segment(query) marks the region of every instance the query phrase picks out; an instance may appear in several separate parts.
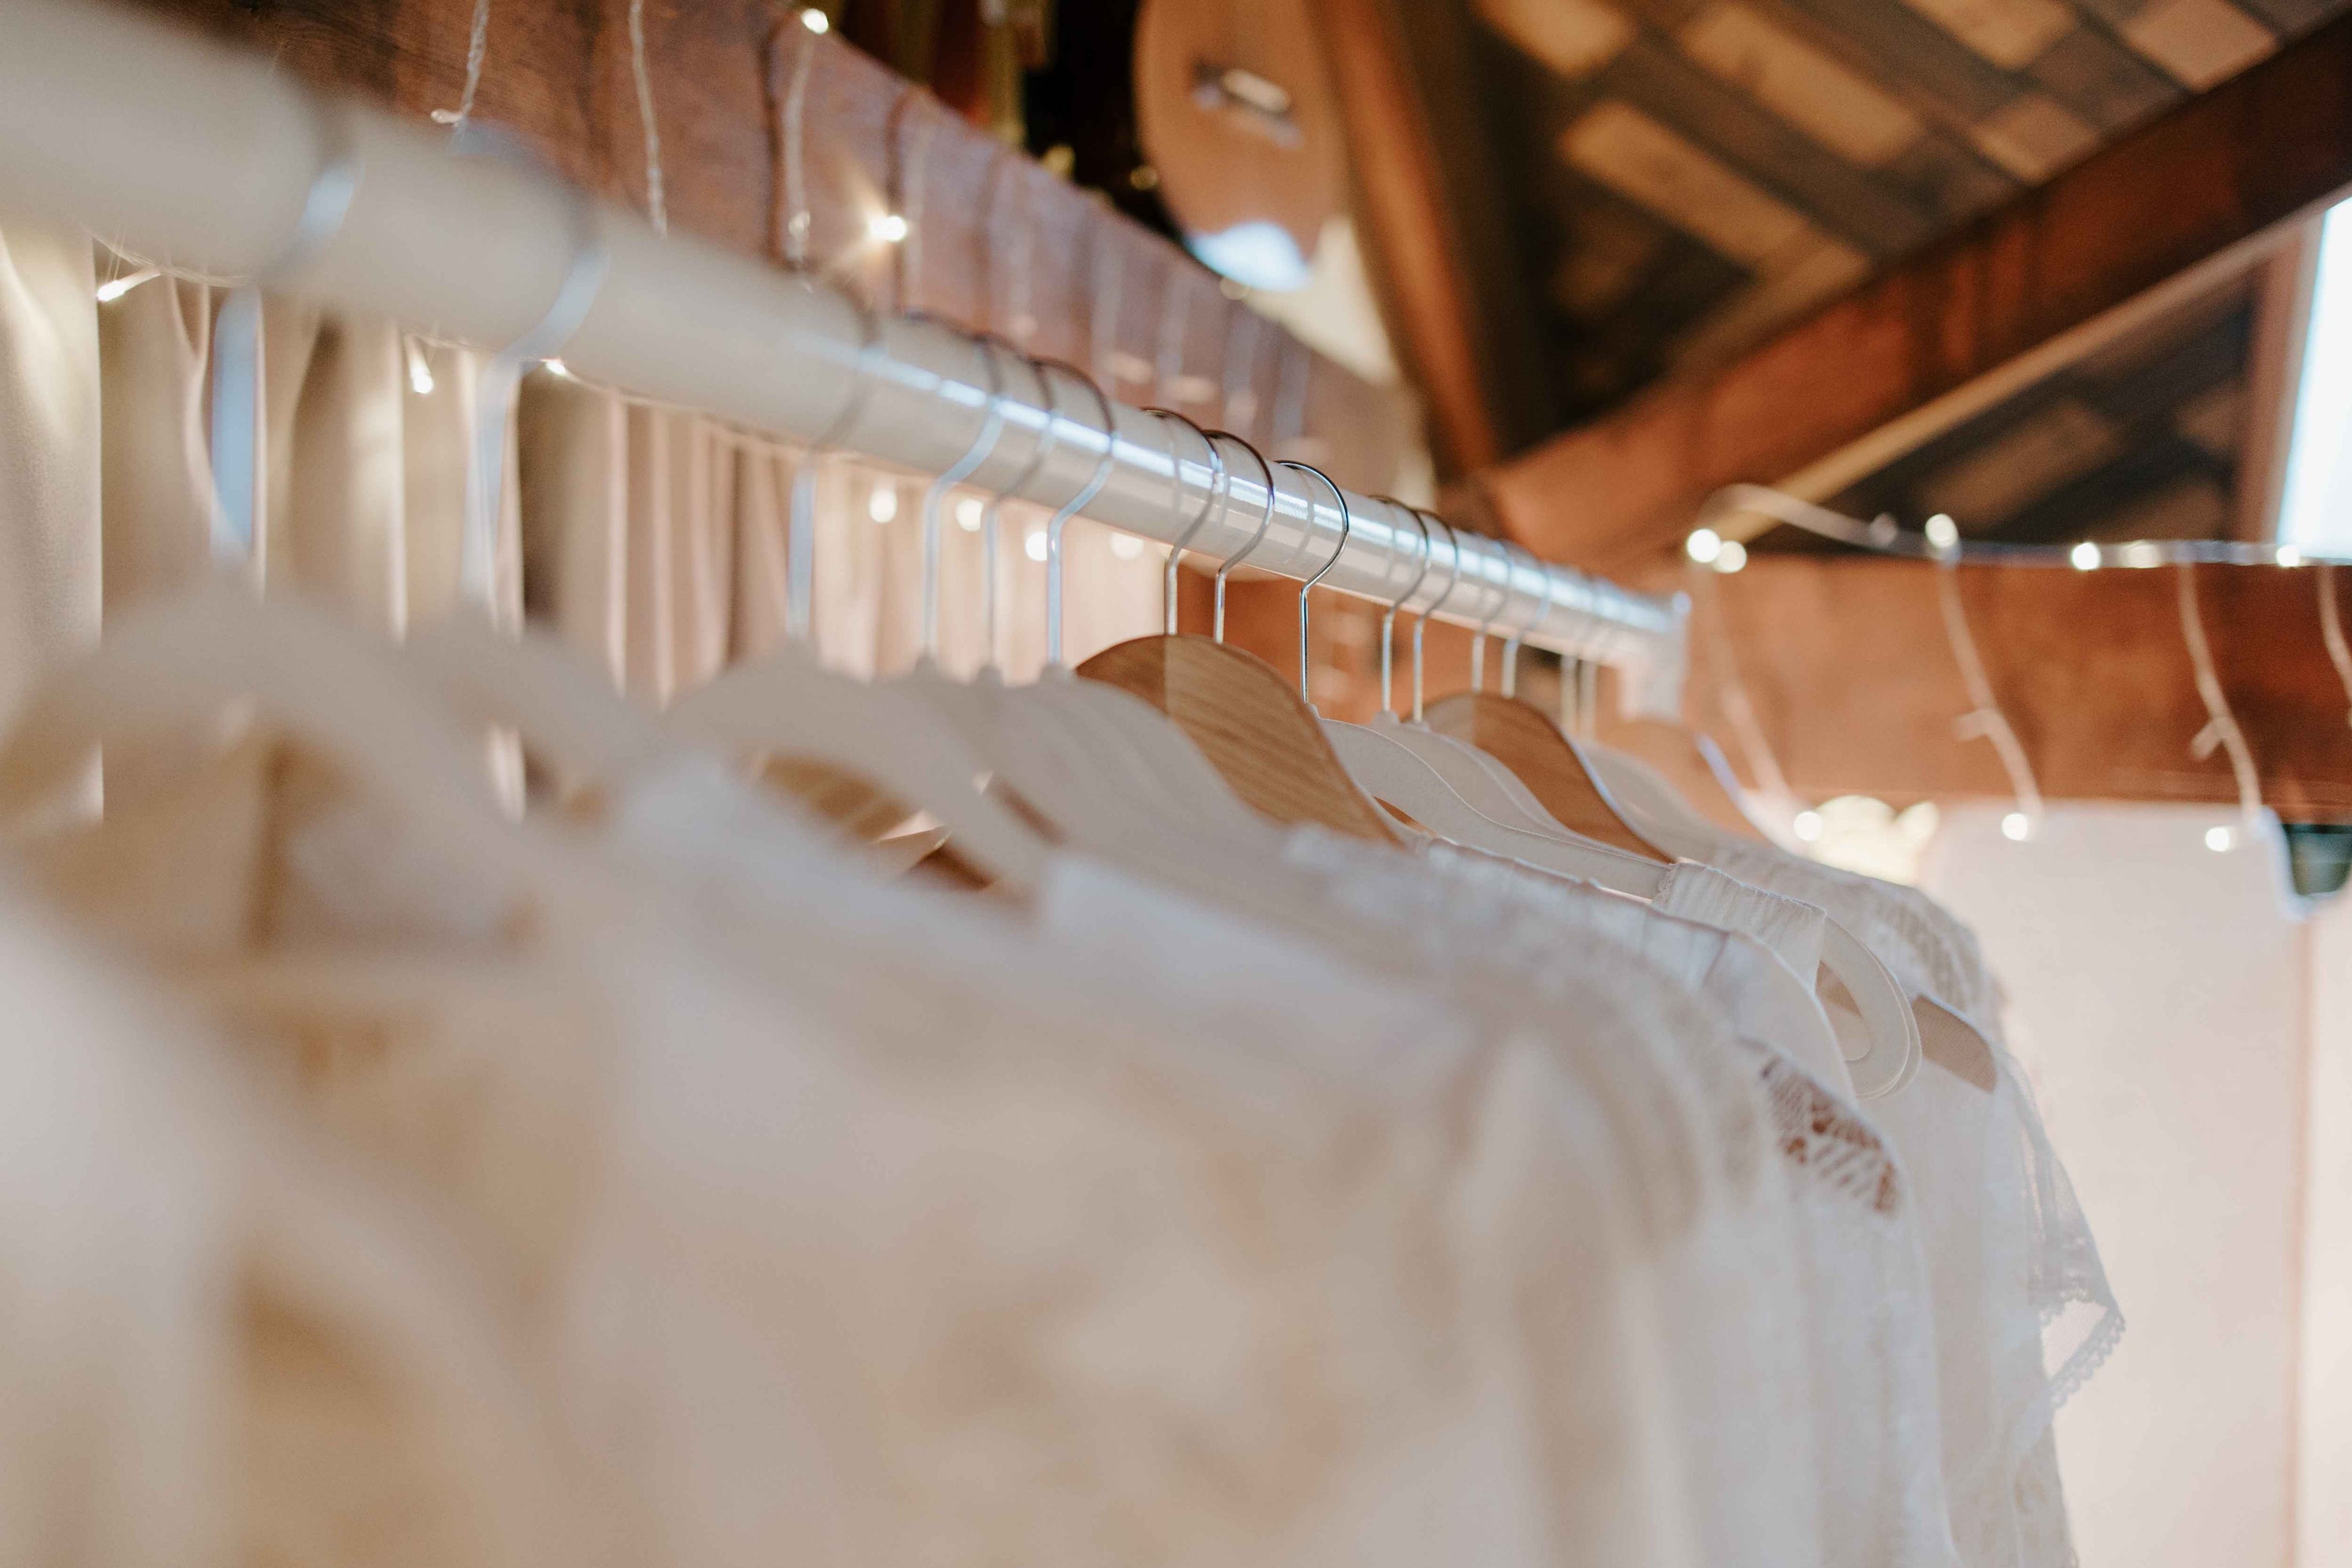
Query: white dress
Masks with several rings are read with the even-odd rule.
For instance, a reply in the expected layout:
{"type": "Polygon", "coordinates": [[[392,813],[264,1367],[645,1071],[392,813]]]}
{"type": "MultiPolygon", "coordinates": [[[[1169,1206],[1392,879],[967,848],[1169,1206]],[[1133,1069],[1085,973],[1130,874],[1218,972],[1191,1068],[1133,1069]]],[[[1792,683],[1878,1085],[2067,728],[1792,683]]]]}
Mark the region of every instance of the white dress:
{"type": "Polygon", "coordinates": [[[1969,1056],[1930,1057],[1910,1085],[1870,1108],[1914,1177],[1936,1313],[1946,1469],[1955,1538],[1969,1568],[2045,1568],[2074,1561],[2051,1429],[2056,1409],[2095,1372],[2120,1337],[2124,1325],[2087,1225],[2024,1080],[1999,1031],[1999,988],[1967,928],[1920,893],[1749,846],[1727,846],[1719,864],[1738,877],[1819,904],[1874,949],[1916,1000],[1942,1011],[1922,1016],[1923,1031],[1958,1039],[1969,1056]]]}

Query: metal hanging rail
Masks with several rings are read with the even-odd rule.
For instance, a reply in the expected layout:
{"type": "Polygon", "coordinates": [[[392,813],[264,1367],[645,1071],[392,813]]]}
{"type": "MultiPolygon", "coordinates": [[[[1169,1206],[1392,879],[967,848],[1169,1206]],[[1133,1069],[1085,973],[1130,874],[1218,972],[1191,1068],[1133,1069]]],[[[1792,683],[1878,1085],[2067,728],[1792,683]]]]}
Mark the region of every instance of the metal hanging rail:
{"type": "MultiPolygon", "coordinates": [[[[493,349],[520,342],[548,317],[585,241],[603,247],[601,282],[560,353],[583,377],[796,443],[831,436],[837,449],[930,475],[957,465],[992,409],[989,368],[980,345],[949,327],[908,317],[872,322],[845,294],[684,236],[659,237],[641,219],[511,160],[454,154],[447,136],[368,107],[322,100],[260,59],[92,0],[0,0],[0,207],[75,221],[121,250],[185,275],[252,279],[341,309],[374,312],[443,339],[493,349]],[[338,227],[287,268],[321,169],[338,163],[357,173],[338,227]]],[[[1137,408],[1114,404],[1108,434],[1094,394],[1076,377],[1057,374],[1045,395],[1017,364],[999,360],[1001,437],[967,482],[990,489],[1019,475],[1052,428],[1047,456],[1016,494],[1047,507],[1065,503],[1113,458],[1085,516],[1131,533],[1172,543],[1196,515],[1214,474],[1190,432],[1137,408]]],[[[1684,664],[1684,603],[1634,593],[1463,534],[1460,587],[1439,618],[1507,632],[1526,625],[1526,642],[1623,670],[1637,706],[1671,706],[1684,664]]],[[[1414,573],[1422,533],[1410,518],[1349,492],[1350,530],[1312,479],[1276,468],[1274,520],[1248,565],[1297,578],[1339,552],[1322,583],[1367,598],[1393,599],[1414,573]]],[[[1190,542],[1211,560],[1242,549],[1257,531],[1267,494],[1247,457],[1228,464],[1227,501],[1190,542]]],[[[1436,571],[1449,563],[1441,529],[1436,571]]]]}

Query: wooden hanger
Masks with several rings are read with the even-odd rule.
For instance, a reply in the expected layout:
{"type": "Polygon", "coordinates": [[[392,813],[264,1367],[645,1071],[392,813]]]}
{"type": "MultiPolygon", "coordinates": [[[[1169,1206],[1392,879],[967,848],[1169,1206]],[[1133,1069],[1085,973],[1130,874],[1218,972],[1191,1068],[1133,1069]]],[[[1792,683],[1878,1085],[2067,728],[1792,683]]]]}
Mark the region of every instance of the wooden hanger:
{"type": "MultiPolygon", "coordinates": [[[[1272,468],[1250,443],[1223,431],[1209,436],[1233,441],[1249,452],[1260,468],[1265,502],[1259,527],[1246,546],[1217,568],[1213,638],[1164,635],[1116,644],[1080,665],[1079,675],[1134,693],[1176,722],[1244,803],[1281,823],[1317,825],[1351,837],[1394,843],[1398,837],[1379,808],[1358,788],[1328,742],[1310,704],[1265,662],[1222,641],[1225,581],[1233,567],[1255,550],[1270,527],[1278,499],[1272,468]]],[[[1301,589],[1301,637],[1306,636],[1307,594],[1338,559],[1337,551],[1301,589]]]]}

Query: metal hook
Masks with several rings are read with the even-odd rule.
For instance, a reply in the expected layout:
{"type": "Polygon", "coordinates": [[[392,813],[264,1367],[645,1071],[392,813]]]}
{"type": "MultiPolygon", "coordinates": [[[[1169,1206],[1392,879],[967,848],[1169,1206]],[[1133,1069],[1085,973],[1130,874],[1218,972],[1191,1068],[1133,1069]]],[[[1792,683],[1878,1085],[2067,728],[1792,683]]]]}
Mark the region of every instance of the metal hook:
{"type": "Polygon", "coordinates": [[[291,236],[278,255],[225,297],[215,329],[210,445],[214,473],[211,547],[217,559],[252,561],[258,539],[266,423],[261,411],[262,289],[311,261],[341,230],[360,184],[362,169],[344,112],[328,100],[307,94],[302,98],[317,135],[320,157],[291,236]]]}
{"type": "MultiPolygon", "coordinates": [[[[1117,443],[1116,421],[1112,402],[1094,377],[1067,362],[1046,359],[1036,361],[1042,377],[1050,369],[1061,369],[1080,381],[1095,397],[1103,421],[1103,452],[1087,483],[1059,508],[1047,523],[1047,669],[1062,669],[1063,569],[1062,537],[1065,525],[1096,498],[1108,480],[1115,464],[1117,443]]],[[[1059,419],[1058,401],[1049,395],[1047,404],[1050,421],[1059,419]]]]}
{"type": "MultiPolygon", "coordinates": [[[[1308,683],[1309,637],[1309,596],[1312,589],[1333,567],[1344,552],[1352,531],[1352,518],[1343,492],[1324,472],[1309,464],[1294,460],[1279,460],[1276,466],[1305,472],[1324,483],[1331,492],[1339,515],[1340,526],[1339,539],[1330,557],[1301,584],[1298,594],[1299,688],[1301,699],[1313,710],[1308,683]]],[[[1310,537],[1314,522],[1314,506],[1310,500],[1306,529],[1310,537]]]]}
{"type": "Polygon", "coordinates": [[[1451,599],[1459,583],[1461,563],[1461,546],[1458,531],[1444,520],[1414,509],[1417,514],[1444,529],[1448,532],[1451,553],[1449,576],[1445,591],[1420,613],[1415,625],[1413,638],[1412,721],[1417,724],[1424,722],[1423,655],[1425,629],[1430,617],[1451,599]]]}
{"type": "Polygon", "coordinates": [[[854,367],[851,390],[832,423],[804,448],[802,459],[795,467],[788,516],[786,635],[791,640],[804,641],[811,634],[813,589],[813,559],[816,489],[823,462],[864,414],[873,391],[873,370],[881,344],[881,321],[869,304],[849,298],[861,321],[861,343],[854,367]]]}
{"type": "MultiPolygon", "coordinates": [[[[1525,551],[1529,561],[1538,574],[1543,591],[1540,602],[1532,602],[1533,608],[1527,621],[1516,628],[1505,643],[1501,693],[1505,698],[1516,698],[1516,676],[1518,653],[1527,635],[1535,628],[1550,611],[1556,593],[1556,584],[1549,566],[1530,551],[1525,551]]],[[[1507,552],[1516,547],[1508,542],[1505,542],[1507,552]]]]}
{"type": "MultiPolygon", "coordinates": [[[[503,500],[508,429],[521,377],[527,366],[554,356],[580,327],[593,304],[606,274],[610,256],[597,207],[587,193],[568,182],[558,182],[571,209],[572,249],[562,279],[542,318],[484,364],[477,379],[464,532],[461,537],[459,582],[481,605],[492,605],[498,536],[503,500]]],[[[463,153],[478,142],[488,155],[534,170],[546,167],[541,159],[522,143],[478,121],[470,121],[452,137],[452,150],[463,153]]]]}
{"type": "MultiPolygon", "coordinates": [[[[1057,443],[1059,432],[1049,407],[1048,418],[1024,468],[991,496],[982,511],[982,546],[985,563],[982,605],[983,633],[987,652],[982,667],[982,674],[998,670],[997,652],[1000,646],[999,625],[1000,523],[1003,506],[1010,497],[1024,489],[1042,468],[1057,443]]],[[[980,340],[1013,354],[1030,372],[1035,381],[1040,402],[1051,405],[1052,389],[1041,364],[1000,333],[983,332],[980,340]]]]}
{"type": "Polygon", "coordinates": [[[1474,692],[1483,692],[1486,647],[1491,626],[1508,603],[1510,597],[1508,559],[1507,554],[1506,585],[1497,591],[1493,601],[1486,605],[1484,615],[1477,624],[1472,646],[1472,689],[1474,692]]]}
{"type": "MultiPolygon", "coordinates": [[[[1223,498],[1227,486],[1227,472],[1221,450],[1204,429],[1180,411],[1156,406],[1146,411],[1164,420],[1181,421],[1203,440],[1213,475],[1201,509],[1170,548],[1164,570],[1165,632],[1171,637],[1178,631],[1177,572],[1182,554],[1223,498]]],[[[1184,489],[1180,463],[1171,432],[1170,454],[1173,489],[1171,510],[1181,505],[1184,489]]]]}
{"type": "MultiPolygon", "coordinates": [[[[1253,553],[1268,531],[1276,508],[1276,493],[1271,468],[1254,444],[1230,431],[1210,431],[1212,440],[1220,437],[1234,441],[1248,452],[1260,468],[1265,500],[1258,528],[1242,550],[1222,563],[1213,576],[1213,638],[1223,643],[1225,616],[1225,590],[1227,576],[1234,566],[1253,553]]],[[[1230,503],[1231,489],[1228,484],[1227,500],[1230,503]]]]}
{"type": "Polygon", "coordinates": [[[982,334],[965,334],[981,352],[990,386],[983,421],[969,448],[952,467],[937,476],[925,491],[921,514],[922,542],[921,658],[929,663],[937,661],[941,541],[940,510],[946,492],[971,476],[993,453],[1004,426],[1004,387],[993,344],[982,334]]]}
{"type": "MultiPolygon", "coordinates": [[[[1420,537],[1419,569],[1406,588],[1383,608],[1381,625],[1381,711],[1384,716],[1394,717],[1392,672],[1394,621],[1399,611],[1426,580],[1432,563],[1432,543],[1427,522],[1418,511],[1390,497],[1381,497],[1382,503],[1394,510],[1401,510],[1414,520],[1420,537]]],[[[1393,542],[1395,531],[1391,522],[1391,536],[1393,542]]]]}

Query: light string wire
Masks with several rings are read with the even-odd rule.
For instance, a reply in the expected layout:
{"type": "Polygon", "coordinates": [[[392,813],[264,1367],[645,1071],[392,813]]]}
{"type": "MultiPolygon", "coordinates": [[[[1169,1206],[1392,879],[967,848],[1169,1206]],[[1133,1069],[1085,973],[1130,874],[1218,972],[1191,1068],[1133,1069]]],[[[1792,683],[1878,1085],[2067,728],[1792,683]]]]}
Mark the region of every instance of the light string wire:
{"type": "Polygon", "coordinates": [[[646,189],[649,220],[657,233],[666,236],[667,231],[665,184],[661,163],[659,133],[647,60],[644,20],[646,0],[629,0],[628,23],[634,81],[643,133],[646,168],[646,189]]]}
{"type": "Polygon", "coordinates": [[[1715,491],[1700,507],[1694,528],[1711,528],[1742,515],[1762,516],[1848,545],[1883,554],[1929,561],[1951,558],[1987,563],[2085,570],[2104,568],[2143,569],[2188,564],[2228,564],[2300,565],[2305,558],[2294,545],[2214,540],[2137,541],[2103,543],[2085,540],[2064,545],[1958,539],[1956,531],[1946,543],[1922,531],[1902,528],[1890,514],[1865,522],[1767,486],[1737,483],[1715,491]]]}
{"type": "Polygon", "coordinates": [[[437,123],[462,129],[470,121],[484,68],[491,0],[477,0],[471,21],[464,81],[459,105],[456,110],[437,110],[432,111],[431,118],[437,123]]]}
{"type": "MultiPolygon", "coordinates": [[[[2316,573],[2323,636],[2329,657],[2346,690],[2348,704],[2352,704],[2352,646],[2347,646],[2338,610],[2335,568],[2323,564],[2316,573]]],[[[2347,706],[2347,724],[2352,724],[2352,706],[2347,706]]]]}
{"type": "Polygon", "coordinates": [[[1937,567],[1938,595],[1948,638],[1972,705],[1971,710],[1954,722],[1955,733],[1963,740],[1984,738],[1990,742],[2007,774],[2018,811],[2024,816],[2030,832],[2044,816],[2044,803],[2034,772],[2017,735],[1998,701],[1979,653],[1957,584],[1957,560],[1948,557],[1937,567]]]}
{"type": "Polygon", "coordinates": [[[2259,775],[2251,749],[2235,718],[2218,677],[2200,611],[2193,563],[2182,563],[2176,568],[2179,610],[2184,636],[2193,666],[2196,688],[2209,715],[2209,722],[2191,742],[2190,754],[2200,761],[2210,757],[2217,747],[2227,750],[2240,800],[2241,817],[2251,830],[2261,826],[2262,808],[2259,775]]]}

